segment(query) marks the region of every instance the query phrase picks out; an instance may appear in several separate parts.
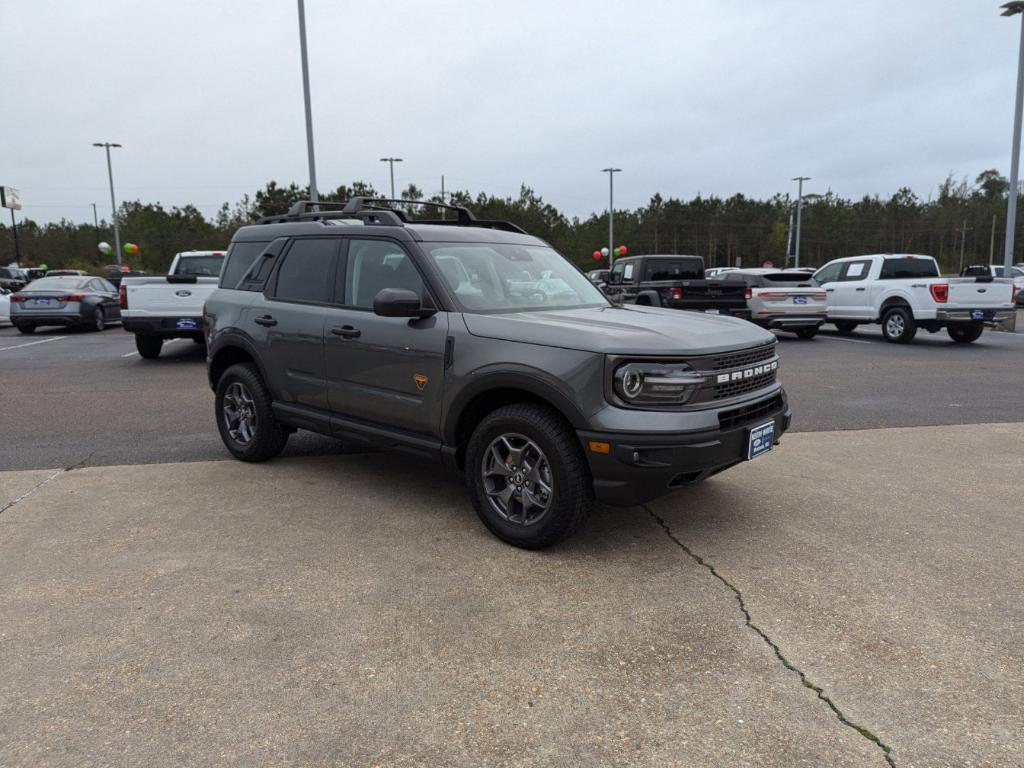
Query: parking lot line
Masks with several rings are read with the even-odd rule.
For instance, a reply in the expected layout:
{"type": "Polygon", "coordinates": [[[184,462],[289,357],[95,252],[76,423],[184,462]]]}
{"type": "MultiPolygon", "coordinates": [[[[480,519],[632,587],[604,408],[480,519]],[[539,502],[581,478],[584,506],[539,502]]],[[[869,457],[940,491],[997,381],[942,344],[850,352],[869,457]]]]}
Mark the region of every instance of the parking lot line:
{"type": "Polygon", "coordinates": [[[853,343],[868,344],[872,344],[872,341],[853,339],[841,337],[825,336],[819,336],[817,337],[824,340],[835,341],[839,341],[853,343]]]}
{"type": "Polygon", "coordinates": [[[35,345],[42,344],[67,338],[62,336],[60,337],[55,337],[34,341],[12,346],[0,348],[0,351],[5,351],[35,345]]]}
{"type": "MultiPolygon", "coordinates": [[[[128,353],[122,354],[121,357],[125,358],[140,354],[136,351],[133,351],[128,353]]],[[[168,340],[165,344],[168,344],[180,341],[184,339],[178,338],[168,340]]]]}

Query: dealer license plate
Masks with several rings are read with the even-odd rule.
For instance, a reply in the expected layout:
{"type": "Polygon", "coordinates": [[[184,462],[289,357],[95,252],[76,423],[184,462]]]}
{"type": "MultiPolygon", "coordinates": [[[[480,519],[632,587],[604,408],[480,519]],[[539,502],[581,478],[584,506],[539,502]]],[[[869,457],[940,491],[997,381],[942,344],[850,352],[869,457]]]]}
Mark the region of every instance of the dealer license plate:
{"type": "Polygon", "coordinates": [[[988,319],[989,313],[984,310],[980,310],[976,309],[971,311],[971,318],[974,320],[983,320],[988,319]]]}
{"type": "Polygon", "coordinates": [[[807,304],[807,296],[794,296],[794,304],[803,305],[807,304]]]}
{"type": "Polygon", "coordinates": [[[751,428],[749,432],[747,456],[748,460],[752,459],[771,450],[774,442],[775,421],[770,421],[761,425],[751,428]]]}
{"type": "Polygon", "coordinates": [[[34,301],[36,306],[46,306],[50,305],[50,299],[46,298],[39,298],[34,301]]]}
{"type": "Polygon", "coordinates": [[[198,321],[194,319],[179,319],[176,323],[176,328],[180,330],[198,330],[198,321]]]}

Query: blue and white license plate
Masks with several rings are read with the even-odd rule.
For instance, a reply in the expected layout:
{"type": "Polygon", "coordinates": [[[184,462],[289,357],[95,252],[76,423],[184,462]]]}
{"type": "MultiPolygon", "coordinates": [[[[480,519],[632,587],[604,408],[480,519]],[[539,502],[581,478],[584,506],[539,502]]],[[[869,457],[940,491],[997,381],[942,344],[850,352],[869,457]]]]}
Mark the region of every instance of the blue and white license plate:
{"type": "Polygon", "coordinates": [[[176,323],[176,328],[180,330],[198,330],[198,321],[194,319],[179,319],[176,323]]]}
{"type": "Polygon", "coordinates": [[[50,305],[50,298],[37,298],[34,302],[36,306],[46,306],[50,305]]]}
{"type": "Polygon", "coordinates": [[[748,460],[752,459],[771,450],[774,444],[775,421],[770,421],[761,425],[751,428],[749,432],[747,455],[748,460]]]}
{"type": "Polygon", "coordinates": [[[971,311],[971,318],[974,320],[983,320],[988,319],[989,313],[984,310],[980,310],[976,309],[971,311]]]}
{"type": "Polygon", "coordinates": [[[793,300],[794,300],[794,304],[802,305],[806,305],[808,300],[806,296],[795,296],[793,300]]]}

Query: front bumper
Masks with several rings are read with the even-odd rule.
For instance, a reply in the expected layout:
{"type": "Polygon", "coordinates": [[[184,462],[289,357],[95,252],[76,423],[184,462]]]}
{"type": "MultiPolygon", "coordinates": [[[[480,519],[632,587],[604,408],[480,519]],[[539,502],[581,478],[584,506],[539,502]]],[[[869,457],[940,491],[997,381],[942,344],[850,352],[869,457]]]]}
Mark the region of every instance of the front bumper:
{"type": "Polygon", "coordinates": [[[785,394],[780,392],[770,398],[721,411],[719,415],[720,429],[665,435],[579,431],[579,436],[590,466],[596,496],[599,501],[614,506],[632,506],[642,504],[664,495],[674,489],[695,483],[745,460],[750,427],[774,421],[776,443],[790,425],[791,413],[785,394]],[[590,446],[592,442],[609,444],[608,453],[594,452],[590,446]]]}
{"type": "Polygon", "coordinates": [[[972,308],[940,309],[936,310],[936,320],[942,322],[1004,322],[1015,315],[1015,308],[1009,307],[1000,309],[984,308],[972,308]],[[975,317],[975,312],[981,312],[983,316],[979,318],[975,317]]]}

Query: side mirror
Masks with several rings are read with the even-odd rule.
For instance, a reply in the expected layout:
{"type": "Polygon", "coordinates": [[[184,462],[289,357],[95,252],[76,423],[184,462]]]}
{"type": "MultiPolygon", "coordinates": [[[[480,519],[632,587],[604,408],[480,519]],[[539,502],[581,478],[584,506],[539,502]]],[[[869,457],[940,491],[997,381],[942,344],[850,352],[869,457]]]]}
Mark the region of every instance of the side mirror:
{"type": "Polygon", "coordinates": [[[378,292],[374,298],[374,313],[380,316],[387,317],[412,318],[424,318],[433,315],[437,312],[435,308],[423,305],[418,294],[412,290],[389,288],[385,288],[378,292]]]}

